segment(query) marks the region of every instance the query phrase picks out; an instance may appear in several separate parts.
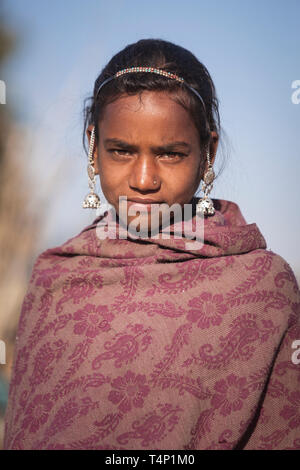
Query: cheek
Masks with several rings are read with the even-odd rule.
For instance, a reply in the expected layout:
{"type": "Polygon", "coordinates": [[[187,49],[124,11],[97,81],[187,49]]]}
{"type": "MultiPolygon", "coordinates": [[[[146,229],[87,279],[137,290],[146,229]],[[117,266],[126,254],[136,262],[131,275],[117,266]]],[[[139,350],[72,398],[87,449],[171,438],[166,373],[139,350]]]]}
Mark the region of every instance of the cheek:
{"type": "Polygon", "coordinates": [[[165,180],[168,187],[173,188],[173,191],[179,193],[190,192],[193,187],[197,186],[199,170],[199,166],[195,164],[196,165],[189,165],[183,166],[175,171],[171,171],[167,173],[165,180]]]}
{"type": "Polygon", "coordinates": [[[99,167],[99,179],[101,188],[104,196],[107,201],[115,207],[117,213],[118,213],[119,195],[122,193],[126,194],[126,190],[123,189],[126,187],[126,175],[123,167],[118,166],[114,165],[111,161],[107,161],[104,157],[102,161],[100,156],[99,167]]]}
{"type": "Polygon", "coordinates": [[[124,179],[122,168],[117,167],[110,162],[104,158],[100,158],[99,165],[99,174],[102,187],[112,190],[118,187],[124,179]]]}

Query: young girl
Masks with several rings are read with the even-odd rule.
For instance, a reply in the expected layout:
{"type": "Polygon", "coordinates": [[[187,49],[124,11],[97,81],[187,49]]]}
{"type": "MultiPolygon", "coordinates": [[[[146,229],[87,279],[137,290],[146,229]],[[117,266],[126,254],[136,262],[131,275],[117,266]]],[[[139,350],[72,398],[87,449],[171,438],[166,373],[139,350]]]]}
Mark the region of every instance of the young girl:
{"type": "Polygon", "coordinates": [[[300,353],[300,293],[293,271],[282,257],[267,249],[265,240],[255,222],[248,225],[236,203],[208,196],[215,180],[214,163],[220,136],[220,122],[215,88],[208,71],[190,51],[166,41],[147,39],[130,45],[113,57],[96,80],[90,106],[86,107],[85,132],[89,140],[88,183],[91,191],[84,199],[83,207],[101,208],[101,201],[95,190],[95,175],[99,175],[102,191],[111,207],[75,236],[58,247],[46,250],[36,260],[19,321],[5,424],[5,449],[183,449],[300,449],[300,353]],[[203,179],[203,197],[194,196],[203,179]],[[186,231],[180,231],[185,222],[191,222],[186,231]]]}

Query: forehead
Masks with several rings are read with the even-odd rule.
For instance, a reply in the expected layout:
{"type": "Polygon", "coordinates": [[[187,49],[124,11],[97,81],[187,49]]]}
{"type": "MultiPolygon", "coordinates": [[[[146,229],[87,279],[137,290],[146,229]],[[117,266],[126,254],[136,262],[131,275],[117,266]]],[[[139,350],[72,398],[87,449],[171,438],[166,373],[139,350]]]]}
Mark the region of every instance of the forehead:
{"type": "Polygon", "coordinates": [[[134,95],[124,95],[106,106],[102,119],[99,125],[100,136],[114,134],[114,137],[123,137],[132,138],[145,136],[161,138],[164,140],[174,136],[178,140],[179,137],[192,140],[198,139],[198,132],[190,115],[184,107],[174,101],[174,96],[166,92],[157,92],[145,91],[140,94],[134,95]]]}

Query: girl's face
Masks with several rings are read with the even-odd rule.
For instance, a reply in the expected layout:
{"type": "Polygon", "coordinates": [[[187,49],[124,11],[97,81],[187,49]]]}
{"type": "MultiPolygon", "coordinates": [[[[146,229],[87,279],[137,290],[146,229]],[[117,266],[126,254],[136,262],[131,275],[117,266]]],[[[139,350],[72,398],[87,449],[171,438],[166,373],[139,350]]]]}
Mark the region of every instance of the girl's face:
{"type": "MultiPolygon", "coordinates": [[[[145,210],[145,206],[134,206],[130,208],[134,215],[129,215],[130,200],[135,198],[150,199],[157,203],[165,203],[171,206],[175,203],[179,203],[181,207],[190,202],[199,185],[205,166],[203,162],[206,158],[206,154],[201,153],[198,132],[188,112],[180,105],[174,102],[166,92],[154,92],[144,91],[141,96],[141,101],[138,95],[131,96],[125,95],[106,106],[103,117],[99,124],[99,138],[94,150],[94,166],[96,174],[100,174],[100,180],[103,193],[108,202],[113,205],[118,215],[122,221],[122,212],[119,207],[119,196],[126,196],[129,204],[121,207],[127,215],[127,225],[138,216],[142,217],[149,231],[151,219],[149,209],[141,213],[136,211],[145,210]]],[[[216,136],[213,132],[216,144],[212,146],[210,159],[213,162],[217,146],[216,136]]],[[[92,127],[87,130],[89,138],[92,127]]],[[[159,222],[160,227],[162,218],[160,213],[159,222]]]]}

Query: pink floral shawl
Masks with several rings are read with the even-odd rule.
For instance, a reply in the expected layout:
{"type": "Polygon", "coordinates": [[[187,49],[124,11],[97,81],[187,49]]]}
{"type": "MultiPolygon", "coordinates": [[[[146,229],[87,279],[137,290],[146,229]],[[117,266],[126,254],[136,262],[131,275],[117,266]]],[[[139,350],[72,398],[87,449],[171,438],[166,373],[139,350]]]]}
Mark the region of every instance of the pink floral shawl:
{"type": "Polygon", "coordinates": [[[300,364],[292,360],[293,342],[300,339],[300,293],[293,271],[282,257],[267,249],[265,240],[255,223],[247,224],[236,203],[214,198],[216,213],[205,221],[204,245],[198,250],[187,250],[181,239],[154,239],[143,241],[129,238],[99,240],[96,233],[97,223],[107,217],[106,213],[61,246],[49,249],[37,258],[22,309],[18,326],[8,404],[5,417],[4,449],[178,449],[300,449],[300,364]]]}

